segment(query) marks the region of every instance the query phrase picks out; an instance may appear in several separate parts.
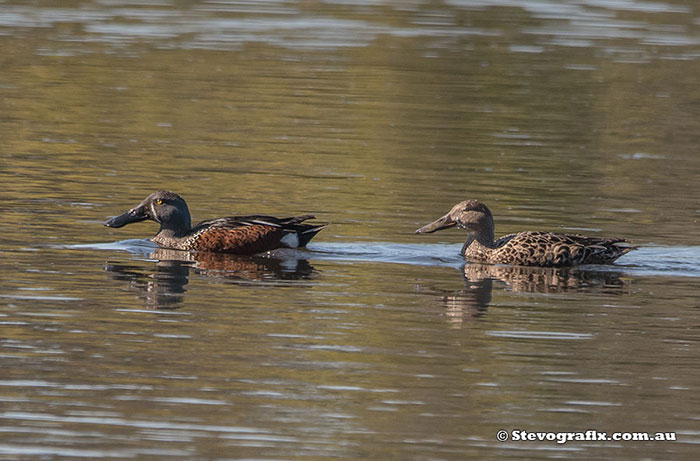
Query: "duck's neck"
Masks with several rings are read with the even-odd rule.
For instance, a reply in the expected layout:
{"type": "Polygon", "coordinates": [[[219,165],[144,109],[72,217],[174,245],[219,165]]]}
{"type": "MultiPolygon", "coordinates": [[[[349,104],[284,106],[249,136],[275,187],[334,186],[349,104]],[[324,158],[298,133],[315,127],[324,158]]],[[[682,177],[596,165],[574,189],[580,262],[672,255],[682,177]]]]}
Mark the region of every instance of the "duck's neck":
{"type": "Polygon", "coordinates": [[[191,230],[188,222],[162,222],[159,231],[153,239],[154,242],[167,246],[172,246],[170,243],[187,235],[191,230]]]}
{"type": "Polygon", "coordinates": [[[476,244],[480,245],[489,249],[495,249],[495,232],[493,220],[491,218],[477,230],[471,231],[468,235],[462,250],[463,255],[469,246],[476,242],[476,244]]]}
{"type": "Polygon", "coordinates": [[[158,231],[158,235],[162,235],[168,237],[181,237],[188,234],[190,230],[190,222],[175,222],[161,223],[158,231]]]}
{"type": "Polygon", "coordinates": [[[159,218],[160,228],[158,234],[165,237],[176,238],[181,237],[189,233],[191,229],[191,220],[189,211],[184,203],[179,209],[169,208],[166,213],[162,214],[159,218]]]}

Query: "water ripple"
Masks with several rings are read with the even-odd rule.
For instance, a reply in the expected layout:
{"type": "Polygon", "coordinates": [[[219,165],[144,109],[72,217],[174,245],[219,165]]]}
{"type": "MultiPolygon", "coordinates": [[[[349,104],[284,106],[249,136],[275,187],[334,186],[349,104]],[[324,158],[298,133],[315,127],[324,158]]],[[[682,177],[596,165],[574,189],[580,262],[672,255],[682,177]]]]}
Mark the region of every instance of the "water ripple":
{"type": "Polygon", "coordinates": [[[486,334],[490,336],[520,339],[545,339],[568,340],[584,340],[591,339],[595,336],[593,334],[583,333],[555,332],[543,331],[487,331],[486,334]]]}

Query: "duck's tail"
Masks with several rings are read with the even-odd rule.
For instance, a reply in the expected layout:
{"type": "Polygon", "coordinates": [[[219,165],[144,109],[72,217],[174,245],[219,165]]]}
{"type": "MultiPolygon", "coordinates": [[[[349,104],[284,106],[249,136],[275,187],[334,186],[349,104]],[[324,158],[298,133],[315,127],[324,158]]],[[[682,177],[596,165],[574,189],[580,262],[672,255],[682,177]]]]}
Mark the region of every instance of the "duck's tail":
{"type": "Polygon", "coordinates": [[[284,226],[296,236],[297,241],[295,241],[293,247],[305,247],[314,236],[329,224],[303,224],[304,221],[311,219],[315,219],[315,215],[303,215],[285,219],[284,226]]]}

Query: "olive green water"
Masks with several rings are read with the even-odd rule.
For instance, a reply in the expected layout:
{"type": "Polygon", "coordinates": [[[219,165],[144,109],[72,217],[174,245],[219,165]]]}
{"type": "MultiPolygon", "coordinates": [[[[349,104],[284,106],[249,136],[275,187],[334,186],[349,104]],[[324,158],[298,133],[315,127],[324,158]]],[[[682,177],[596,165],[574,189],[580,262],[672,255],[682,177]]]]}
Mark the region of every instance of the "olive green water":
{"type": "Polygon", "coordinates": [[[698,220],[700,213],[700,12],[694,1],[511,1],[130,2],[126,1],[0,2],[0,458],[279,459],[695,459],[700,441],[700,253],[698,220]],[[187,199],[195,220],[233,214],[313,214],[330,225],[303,251],[279,258],[229,258],[156,251],[144,240],[158,229],[154,222],[107,230],[101,224],[159,188],[177,191],[187,199]],[[458,229],[422,237],[411,233],[465,198],[480,198],[495,212],[498,235],[525,229],[626,236],[642,247],[611,266],[568,271],[524,270],[463,264],[457,254],[465,236],[458,229]],[[677,441],[497,441],[498,430],[677,433],[677,441]]]}

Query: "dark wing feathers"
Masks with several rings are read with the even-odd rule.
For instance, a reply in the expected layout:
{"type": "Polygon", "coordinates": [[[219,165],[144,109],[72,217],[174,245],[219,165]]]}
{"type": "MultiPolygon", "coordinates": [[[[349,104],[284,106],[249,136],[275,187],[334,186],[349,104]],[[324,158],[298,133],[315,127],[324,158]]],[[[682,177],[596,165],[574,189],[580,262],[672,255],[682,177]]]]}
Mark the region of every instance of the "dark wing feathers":
{"type": "MultiPolygon", "coordinates": [[[[306,215],[294,217],[281,218],[265,215],[248,215],[246,216],[233,216],[214,219],[200,222],[193,227],[193,231],[208,227],[227,228],[235,228],[253,225],[261,225],[282,228],[286,228],[293,230],[294,224],[299,224],[306,220],[316,218],[312,215],[306,215]]],[[[309,225],[302,225],[306,227],[309,225]]]]}

